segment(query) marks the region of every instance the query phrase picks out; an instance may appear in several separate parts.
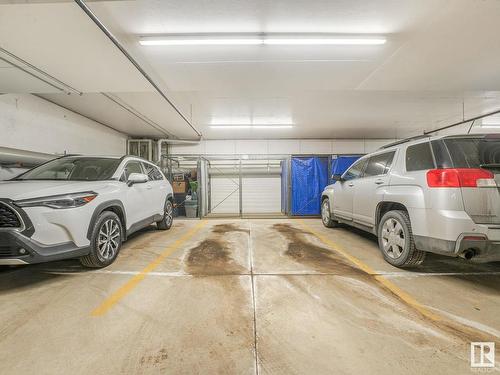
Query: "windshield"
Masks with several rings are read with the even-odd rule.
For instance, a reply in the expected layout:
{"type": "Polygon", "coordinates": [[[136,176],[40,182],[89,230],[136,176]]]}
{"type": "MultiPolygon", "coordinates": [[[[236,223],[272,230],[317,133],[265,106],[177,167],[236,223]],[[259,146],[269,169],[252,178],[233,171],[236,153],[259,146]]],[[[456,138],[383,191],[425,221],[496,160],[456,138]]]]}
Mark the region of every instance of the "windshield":
{"type": "Polygon", "coordinates": [[[500,138],[494,137],[485,137],[481,138],[475,137],[469,138],[448,138],[432,142],[436,158],[436,161],[439,168],[479,168],[498,167],[500,164],[500,138]]]}
{"type": "Polygon", "coordinates": [[[33,169],[19,176],[16,180],[58,180],[81,181],[96,181],[110,179],[120,163],[120,159],[108,158],[61,158],[49,162],[33,169]]]}

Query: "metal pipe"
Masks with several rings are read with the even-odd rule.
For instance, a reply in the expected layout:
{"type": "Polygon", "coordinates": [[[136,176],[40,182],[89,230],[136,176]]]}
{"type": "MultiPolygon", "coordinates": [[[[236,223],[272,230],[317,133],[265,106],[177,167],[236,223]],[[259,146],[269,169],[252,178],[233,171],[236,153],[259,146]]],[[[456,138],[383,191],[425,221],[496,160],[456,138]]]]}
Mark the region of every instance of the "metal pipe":
{"type": "Polygon", "coordinates": [[[190,140],[172,139],[161,139],[157,141],[160,142],[164,142],[168,144],[199,144],[201,140],[202,139],[196,140],[190,140]]]}
{"type": "Polygon", "coordinates": [[[175,105],[167,96],[159,86],[155,82],[150,76],[141,66],[130,54],[125,48],[111,32],[99,19],[92,11],[87,5],[84,0],[74,0],[75,2],[87,15],[101,30],[122,53],[136,68],[144,77],[167,102],[181,117],[190,127],[196,134],[197,136],[201,137],[202,135],[194,126],[175,105]]]}
{"type": "Polygon", "coordinates": [[[436,129],[424,132],[423,134],[426,135],[433,133],[451,128],[457,126],[465,124],[469,122],[474,121],[490,116],[500,113],[500,109],[489,113],[464,120],[463,120],[459,122],[436,129]]]}
{"type": "Polygon", "coordinates": [[[74,93],[78,95],[82,95],[82,92],[65,83],[51,75],[19,57],[8,51],[0,47],[0,53],[8,57],[0,57],[0,59],[4,61],[26,73],[55,88],[68,94],[74,93]],[[41,76],[45,77],[45,79],[40,77],[41,76]],[[12,60],[16,62],[10,61],[12,60]]]}
{"type": "MultiPolygon", "coordinates": [[[[247,168],[242,164],[241,173],[243,175],[281,175],[282,171],[280,167],[263,167],[259,168],[255,167],[251,168],[247,168]]],[[[226,168],[215,168],[213,167],[208,169],[208,173],[212,176],[224,176],[226,175],[231,176],[235,176],[239,175],[240,171],[240,167],[226,168]]]]}
{"type": "Polygon", "coordinates": [[[197,144],[201,141],[201,137],[199,140],[190,140],[170,139],[160,139],[157,141],[158,155],[158,159],[157,163],[160,164],[162,159],[162,152],[161,154],[162,149],[162,145],[163,143],[172,144],[197,144]]]}
{"type": "Polygon", "coordinates": [[[117,96],[110,93],[101,92],[101,94],[108,99],[122,108],[150,126],[161,133],[167,136],[173,136],[173,134],[165,130],[159,125],[154,122],[142,114],[134,108],[126,103],[117,96]]]}
{"type": "Polygon", "coordinates": [[[41,164],[57,157],[56,155],[42,153],[23,150],[5,147],[0,147],[0,164],[4,165],[20,167],[32,167],[41,164]]]}
{"type": "Polygon", "coordinates": [[[104,123],[97,119],[89,116],[89,115],[81,113],[74,109],[61,104],[56,102],[53,100],[43,96],[40,94],[30,94],[36,97],[46,101],[59,107],[76,114],[91,120],[101,125],[121,134],[125,136],[129,135],[125,133],[124,132],[104,123]]]}

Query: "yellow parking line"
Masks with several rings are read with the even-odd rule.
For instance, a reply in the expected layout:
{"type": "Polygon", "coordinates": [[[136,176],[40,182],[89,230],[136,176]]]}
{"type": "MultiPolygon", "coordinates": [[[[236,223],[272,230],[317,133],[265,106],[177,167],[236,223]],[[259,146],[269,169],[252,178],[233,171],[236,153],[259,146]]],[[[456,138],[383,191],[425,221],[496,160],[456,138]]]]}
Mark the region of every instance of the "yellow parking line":
{"type": "Polygon", "coordinates": [[[405,303],[416,310],[425,317],[435,321],[440,321],[442,318],[420,303],[407,293],[402,290],[392,282],[381,275],[376,275],[377,272],[365,263],[350,254],[341,246],[307,225],[301,220],[298,222],[309,232],[318,238],[332,249],[343,256],[356,266],[368,274],[373,275],[374,278],[387,289],[400,299],[405,303]]]}
{"type": "Polygon", "coordinates": [[[150,263],[138,274],[134,276],[109,297],[99,306],[91,312],[91,316],[101,316],[105,314],[116,304],[136,287],[148,274],[156,269],[164,260],[178,249],[185,241],[189,239],[205,225],[206,221],[203,220],[168,247],[155,259],[150,263]]]}

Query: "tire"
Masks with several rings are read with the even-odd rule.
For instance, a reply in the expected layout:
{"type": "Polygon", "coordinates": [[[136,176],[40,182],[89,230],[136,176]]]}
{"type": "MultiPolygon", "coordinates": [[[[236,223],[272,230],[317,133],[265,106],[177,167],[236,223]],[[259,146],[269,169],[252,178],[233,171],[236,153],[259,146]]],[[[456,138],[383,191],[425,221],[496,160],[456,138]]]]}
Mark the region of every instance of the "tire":
{"type": "Polygon", "coordinates": [[[321,216],[323,225],[328,228],[333,228],[337,226],[338,226],[338,222],[332,219],[331,214],[329,199],[325,198],[322,202],[321,209],[321,216]]]}
{"type": "Polygon", "coordinates": [[[378,232],[378,237],[379,247],[386,261],[391,264],[397,267],[414,267],[422,264],[425,258],[426,252],[422,251],[416,249],[409,216],[406,211],[399,210],[395,210],[385,213],[379,223],[378,232]]]}
{"type": "Polygon", "coordinates": [[[164,214],[163,219],[157,222],[156,221],[157,229],[160,230],[166,230],[170,229],[173,223],[173,205],[171,200],[167,200],[165,204],[165,210],[164,214]]]}
{"type": "Polygon", "coordinates": [[[123,228],[120,219],[114,212],[108,211],[104,211],[99,216],[94,225],[91,237],[90,254],[79,259],[83,266],[91,268],[102,268],[108,266],[113,263],[118,255],[121,248],[123,235],[123,228]]]}

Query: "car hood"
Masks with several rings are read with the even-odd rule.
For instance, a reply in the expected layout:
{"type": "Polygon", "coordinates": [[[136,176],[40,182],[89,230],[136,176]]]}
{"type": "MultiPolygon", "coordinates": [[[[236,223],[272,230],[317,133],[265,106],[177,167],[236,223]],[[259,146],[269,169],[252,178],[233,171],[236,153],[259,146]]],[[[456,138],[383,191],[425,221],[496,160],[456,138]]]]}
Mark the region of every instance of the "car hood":
{"type": "Polygon", "coordinates": [[[25,181],[6,181],[0,182],[0,199],[4,198],[12,200],[17,200],[34,198],[73,193],[88,191],[97,191],[105,186],[106,182],[100,181],[84,182],[86,181],[43,181],[27,180],[25,181]]]}

